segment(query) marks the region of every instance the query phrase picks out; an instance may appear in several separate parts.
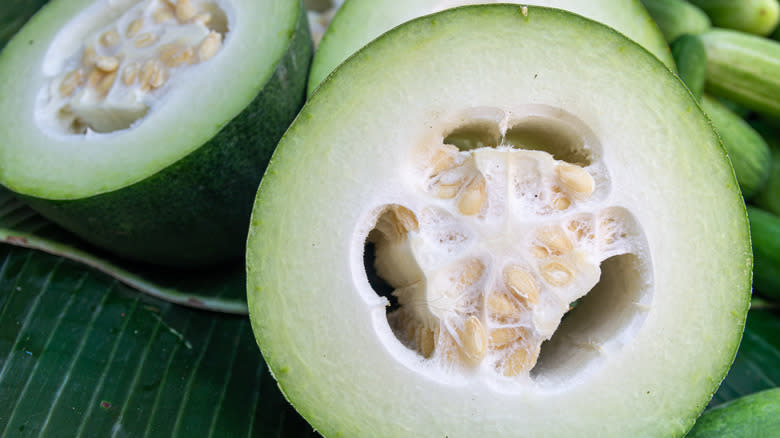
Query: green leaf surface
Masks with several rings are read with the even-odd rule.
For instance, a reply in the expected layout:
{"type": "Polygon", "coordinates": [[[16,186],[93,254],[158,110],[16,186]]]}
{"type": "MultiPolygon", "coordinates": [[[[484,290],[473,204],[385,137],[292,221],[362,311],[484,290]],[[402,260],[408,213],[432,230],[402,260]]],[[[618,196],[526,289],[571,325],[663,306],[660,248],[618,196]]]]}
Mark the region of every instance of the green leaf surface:
{"type": "Polygon", "coordinates": [[[183,307],[142,294],[103,274],[63,258],[7,245],[0,245],[0,437],[50,436],[85,437],[298,437],[315,436],[309,425],[287,404],[267,370],[253,337],[248,319],[243,316],[207,312],[183,307]]]}
{"type": "Polygon", "coordinates": [[[9,244],[31,248],[66,257],[97,269],[143,292],[164,300],[193,307],[229,313],[247,314],[245,279],[243,263],[207,270],[189,271],[163,268],[124,261],[108,254],[88,244],[44,218],[15,198],[7,189],[0,187],[0,242],[4,241],[9,244]]]}
{"type": "MultiPolygon", "coordinates": [[[[142,294],[101,273],[67,259],[9,245],[0,245],[0,437],[33,436],[108,436],[119,437],[216,436],[311,437],[318,436],[286,402],[264,364],[246,317],[186,308],[142,294]]],[[[778,313],[757,309],[750,312],[742,345],[731,372],[713,399],[711,406],[776,385],[780,377],[780,346],[778,313]]]]}

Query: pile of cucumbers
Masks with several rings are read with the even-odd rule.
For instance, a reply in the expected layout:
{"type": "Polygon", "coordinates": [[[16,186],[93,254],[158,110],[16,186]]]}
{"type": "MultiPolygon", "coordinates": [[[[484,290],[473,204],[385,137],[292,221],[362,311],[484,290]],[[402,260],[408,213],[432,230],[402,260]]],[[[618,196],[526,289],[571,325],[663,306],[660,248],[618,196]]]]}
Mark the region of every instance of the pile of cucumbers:
{"type": "Polygon", "coordinates": [[[681,78],[701,104],[719,133],[731,160],[748,208],[754,255],[754,293],[765,298],[780,299],[780,25],[780,7],[777,0],[726,1],[722,0],[642,0],[669,43],[681,78]]]}

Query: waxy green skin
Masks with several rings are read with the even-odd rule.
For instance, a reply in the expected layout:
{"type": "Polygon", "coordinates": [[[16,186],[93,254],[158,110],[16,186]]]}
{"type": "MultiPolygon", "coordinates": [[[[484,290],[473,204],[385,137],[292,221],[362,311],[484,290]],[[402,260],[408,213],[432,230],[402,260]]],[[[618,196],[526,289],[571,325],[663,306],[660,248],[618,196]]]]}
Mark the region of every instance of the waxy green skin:
{"type": "Polygon", "coordinates": [[[700,102],[718,132],[731,160],[744,197],[749,199],[755,196],[765,185],[770,173],[771,161],[770,150],[765,140],[739,115],[735,113],[719,100],[711,96],[703,94],[707,73],[707,61],[706,50],[699,36],[686,34],[676,39],[670,46],[678,66],[678,74],[688,87],[691,92],[700,102]]]}
{"type": "Polygon", "coordinates": [[[0,51],[11,38],[24,24],[28,19],[32,16],[44,5],[49,1],[47,0],[4,0],[2,8],[0,8],[0,51]]]}
{"type": "Polygon", "coordinates": [[[773,388],[736,399],[706,412],[700,417],[695,426],[687,436],[687,438],[768,438],[778,436],[780,432],[780,388],[773,388]]]}
{"type": "Polygon", "coordinates": [[[701,99],[705,87],[707,66],[706,57],[706,50],[700,38],[693,34],[685,34],[677,38],[671,43],[670,47],[678,69],[678,75],[688,87],[691,92],[697,99],[701,99]]]}
{"type": "Polygon", "coordinates": [[[707,13],[716,27],[727,28],[763,36],[770,34],[777,27],[780,16],[780,5],[777,0],[689,0],[707,13]]]}
{"type": "MultiPolygon", "coordinates": [[[[46,217],[95,245],[128,259],[162,265],[188,267],[217,264],[239,259],[243,256],[252,203],[257,187],[276,144],[305,100],[305,84],[312,51],[312,45],[305,13],[301,6],[295,22],[278,37],[289,39],[288,48],[278,61],[271,77],[264,84],[258,83],[255,96],[240,114],[213,122],[218,126],[218,132],[189,154],[163,169],[127,186],[90,196],[73,199],[51,199],[20,192],[18,196],[46,217]]],[[[164,140],[169,133],[162,133],[160,148],[166,147],[164,140]]],[[[13,189],[13,181],[4,181],[0,177],[1,182],[13,189]]],[[[187,126],[175,126],[171,131],[186,130],[187,126]]],[[[182,108],[182,111],[197,111],[197,108],[182,108]]]]}
{"type": "Polygon", "coordinates": [[[760,191],[752,201],[757,205],[777,215],[780,215],[780,149],[773,149],[769,173],[766,182],[760,191]]]}
{"type": "Polygon", "coordinates": [[[708,95],[704,95],[701,101],[702,107],[712,121],[722,140],[731,160],[744,197],[748,199],[756,195],[766,182],[770,172],[771,156],[769,147],[760,134],[753,129],[745,120],[730,110],[718,100],[708,95]]]}
{"type": "Polygon", "coordinates": [[[712,25],[708,16],[700,9],[686,0],[642,0],[642,4],[647,8],[648,12],[657,24],[667,42],[672,43],[679,37],[685,34],[690,34],[695,35],[710,29],[712,25]]]}
{"type": "Polygon", "coordinates": [[[780,131],[774,122],[767,120],[752,120],[751,124],[762,137],[769,144],[771,153],[771,161],[769,175],[766,182],[753,201],[757,205],[763,209],[776,215],[780,215],[780,131]]]}
{"type": "Polygon", "coordinates": [[[253,330],[266,362],[289,401],[323,436],[450,436],[683,436],[706,405],[734,359],[748,309],[752,260],[744,202],[726,154],[708,119],[683,84],[655,57],[607,27],[558,10],[510,5],[461,7],[405,23],[370,43],[335,70],[311,97],[278,145],[256,197],[247,247],[248,302],[253,330]],[[656,284],[648,316],[635,336],[613,355],[605,351],[593,369],[556,387],[503,388],[468,378],[452,383],[422,369],[386,327],[385,304],[368,283],[362,257],[372,211],[388,203],[403,203],[412,183],[406,178],[412,149],[438,124],[458,123],[445,115],[482,105],[521,114],[528,103],[562,108],[583,121],[604,144],[616,201],[634,213],[648,238],[656,284]]]}
{"type": "Polygon", "coordinates": [[[780,42],[750,34],[726,29],[712,29],[700,35],[707,51],[707,89],[711,94],[729,99],[736,103],[756,111],[780,119],[780,42]]]}
{"type": "Polygon", "coordinates": [[[747,210],[749,215],[754,254],[754,284],[759,293],[775,300],[780,300],[780,217],[774,214],[753,206],[748,206],[747,210]]]}

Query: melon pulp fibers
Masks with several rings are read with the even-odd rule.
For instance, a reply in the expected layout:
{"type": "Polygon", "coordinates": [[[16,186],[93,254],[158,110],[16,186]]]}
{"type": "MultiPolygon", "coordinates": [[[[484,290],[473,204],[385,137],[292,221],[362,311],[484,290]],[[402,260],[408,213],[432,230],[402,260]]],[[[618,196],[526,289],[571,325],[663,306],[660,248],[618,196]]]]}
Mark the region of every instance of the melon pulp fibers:
{"type": "Polygon", "coordinates": [[[51,2],[24,27],[0,54],[0,80],[7,84],[0,98],[4,122],[0,128],[0,182],[50,219],[100,247],[132,259],[170,265],[190,266],[216,263],[242,256],[253,197],[271,152],[305,99],[305,82],[312,51],[305,14],[298,1],[200,0],[63,0],[51,2]]]}
{"type": "Polygon", "coordinates": [[[675,65],[663,36],[639,0],[616,1],[612,0],[534,0],[529,2],[488,0],[348,0],[337,12],[322,38],[314,57],[308,83],[309,96],[329,73],[358,49],[386,31],[413,18],[461,5],[484,3],[517,3],[523,5],[537,5],[567,10],[610,26],[637,42],[659,58],[670,68],[674,70],[675,65]]]}
{"type": "Polygon", "coordinates": [[[252,325],[262,353],[289,402],[324,436],[681,436],[689,429],[729,369],[739,342],[749,301],[751,256],[745,210],[729,160],[710,124],[683,84],[657,59],[610,28],[559,10],[509,5],[462,7],[409,22],[378,38],[339,67],[311,98],[279,144],[257,194],[247,248],[248,296],[252,325]],[[373,278],[375,271],[394,291],[387,295],[373,278]]]}

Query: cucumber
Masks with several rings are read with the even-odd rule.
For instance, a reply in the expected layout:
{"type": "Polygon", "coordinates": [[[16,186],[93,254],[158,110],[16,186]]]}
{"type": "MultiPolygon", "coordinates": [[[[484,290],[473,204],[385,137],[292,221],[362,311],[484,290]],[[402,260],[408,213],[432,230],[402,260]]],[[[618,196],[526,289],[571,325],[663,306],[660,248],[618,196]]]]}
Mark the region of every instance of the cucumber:
{"type": "Polygon", "coordinates": [[[702,41],[697,35],[685,34],[677,38],[671,45],[671,51],[678,69],[678,75],[688,87],[692,94],[699,100],[702,96],[706,79],[707,65],[706,50],[702,41]]]}
{"type": "Polygon", "coordinates": [[[770,438],[780,436],[780,388],[773,388],[736,399],[707,411],[699,418],[694,427],[688,434],[686,438],[770,438]]]}
{"type": "Polygon", "coordinates": [[[759,119],[755,119],[750,122],[754,128],[765,140],[769,144],[772,157],[770,167],[769,175],[766,182],[761,190],[752,201],[760,207],[776,215],[780,215],[780,129],[776,126],[764,120],[759,119]]]}
{"type": "Polygon", "coordinates": [[[703,108],[710,118],[719,134],[731,160],[744,197],[750,199],[762,186],[768,177],[771,157],[769,147],[760,135],[743,119],[731,111],[716,99],[704,94],[701,103],[703,108]]]}
{"type": "Polygon", "coordinates": [[[780,15],[780,6],[776,0],[690,0],[691,3],[696,5],[704,11],[710,18],[713,24],[718,27],[727,28],[763,36],[769,35],[777,26],[780,15]]]}
{"type": "Polygon", "coordinates": [[[39,10],[49,0],[3,0],[3,6],[0,10],[0,50],[4,47],[10,38],[23,26],[25,22],[39,10]]]}
{"type": "Polygon", "coordinates": [[[769,174],[766,182],[759,193],[751,200],[757,205],[773,214],[780,215],[780,150],[773,148],[769,174]]]}
{"type": "Polygon", "coordinates": [[[312,47],[305,13],[299,1],[247,0],[219,1],[179,0],[175,11],[163,0],[54,0],[38,13],[0,53],[0,81],[5,84],[0,100],[0,182],[44,215],[95,245],[129,259],[172,266],[203,266],[242,258],[253,198],[273,148],[305,100],[305,83],[312,47]],[[103,57],[91,55],[99,49],[103,57]]]}
{"type": "Polygon", "coordinates": [[[780,117],[780,42],[737,31],[724,29],[712,29],[700,35],[707,51],[707,78],[706,89],[713,94],[726,98],[751,109],[777,118],[780,117]]]}
{"type": "MultiPolygon", "coordinates": [[[[749,118],[754,114],[750,109],[743,106],[727,99],[721,98],[717,99],[723,104],[731,111],[736,114],[740,117],[747,120],[749,118]]],[[[705,86],[706,89],[706,83],[705,86]]]]}
{"type": "Polygon", "coordinates": [[[748,204],[747,210],[749,218],[754,257],[753,282],[755,288],[760,294],[780,301],[780,217],[748,204]]]}
{"type": "Polygon", "coordinates": [[[684,34],[699,34],[711,28],[711,22],[707,14],[697,7],[683,0],[642,0],[642,3],[658,26],[667,42],[671,43],[684,34]]]}

